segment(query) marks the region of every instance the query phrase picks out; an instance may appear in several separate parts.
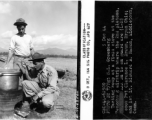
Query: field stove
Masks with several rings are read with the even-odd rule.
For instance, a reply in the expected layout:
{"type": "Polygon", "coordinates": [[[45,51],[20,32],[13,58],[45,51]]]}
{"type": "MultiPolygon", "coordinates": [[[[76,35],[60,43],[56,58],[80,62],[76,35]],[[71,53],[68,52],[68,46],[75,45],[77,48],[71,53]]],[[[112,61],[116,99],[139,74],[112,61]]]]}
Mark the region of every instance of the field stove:
{"type": "Polygon", "coordinates": [[[14,108],[16,104],[22,100],[22,90],[19,90],[15,91],[0,91],[0,118],[11,116],[13,116],[14,112],[14,108]]]}
{"type": "Polygon", "coordinates": [[[16,104],[22,100],[22,89],[19,89],[19,80],[20,72],[19,72],[14,69],[0,69],[0,118],[4,118],[9,116],[13,116],[14,112],[14,108],[16,104]]]}

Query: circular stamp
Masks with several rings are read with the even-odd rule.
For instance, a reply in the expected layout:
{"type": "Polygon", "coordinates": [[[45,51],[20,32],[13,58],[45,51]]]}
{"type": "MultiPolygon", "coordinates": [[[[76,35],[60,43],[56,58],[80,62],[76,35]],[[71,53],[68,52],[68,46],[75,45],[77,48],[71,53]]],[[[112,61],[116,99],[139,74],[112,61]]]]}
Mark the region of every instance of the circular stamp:
{"type": "Polygon", "coordinates": [[[82,96],[83,100],[88,101],[90,101],[92,97],[92,93],[88,90],[84,90],[86,91],[82,92],[82,96]]]}

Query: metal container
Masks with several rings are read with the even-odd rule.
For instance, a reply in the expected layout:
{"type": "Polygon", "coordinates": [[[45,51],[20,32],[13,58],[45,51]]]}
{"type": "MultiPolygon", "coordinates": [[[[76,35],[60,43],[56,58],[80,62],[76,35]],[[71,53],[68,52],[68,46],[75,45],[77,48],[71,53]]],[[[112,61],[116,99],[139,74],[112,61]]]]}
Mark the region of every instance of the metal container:
{"type": "Polygon", "coordinates": [[[23,95],[22,89],[19,89],[19,78],[21,74],[21,72],[19,70],[15,69],[2,69],[1,67],[0,72],[0,119],[3,118],[10,116],[13,116],[14,112],[14,108],[16,104],[22,100],[22,93],[23,95]]]}
{"type": "Polygon", "coordinates": [[[21,101],[22,101],[23,97],[22,95],[23,93],[21,89],[20,90],[12,91],[0,91],[0,119],[7,118],[11,117],[11,119],[14,113],[14,109],[17,104],[21,101]]]}
{"type": "Polygon", "coordinates": [[[7,91],[18,90],[19,84],[19,77],[21,73],[19,70],[15,69],[0,69],[0,90],[7,91]]]}

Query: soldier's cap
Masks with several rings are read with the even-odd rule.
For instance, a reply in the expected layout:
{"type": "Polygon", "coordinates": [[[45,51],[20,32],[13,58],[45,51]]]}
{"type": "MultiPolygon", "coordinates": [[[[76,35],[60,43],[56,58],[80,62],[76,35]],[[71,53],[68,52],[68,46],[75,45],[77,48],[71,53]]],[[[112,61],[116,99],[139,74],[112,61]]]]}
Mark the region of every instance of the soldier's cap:
{"type": "Polygon", "coordinates": [[[19,18],[19,20],[18,18],[14,24],[15,26],[22,25],[26,26],[27,24],[23,18],[19,18]]]}
{"type": "Polygon", "coordinates": [[[46,57],[44,55],[37,52],[36,52],[32,55],[32,59],[28,60],[31,61],[33,61],[46,59],[46,57]]]}

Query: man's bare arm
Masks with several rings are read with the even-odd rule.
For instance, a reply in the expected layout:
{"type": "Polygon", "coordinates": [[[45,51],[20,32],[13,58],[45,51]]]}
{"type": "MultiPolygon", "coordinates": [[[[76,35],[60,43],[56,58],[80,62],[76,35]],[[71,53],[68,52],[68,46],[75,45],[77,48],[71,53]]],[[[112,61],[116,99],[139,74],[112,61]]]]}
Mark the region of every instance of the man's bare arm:
{"type": "Polygon", "coordinates": [[[5,65],[7,65],[9,63],[13,56],[14,52],[13,50],[9,50],[9,51],[6,62],[5,61],[5,65]]]}
{"type": "Polygon", "coordinates": [[[17,64],[20,68],[23,74],[26,76],[27,80],[34,81],[36,81],[37,78],[31,78],[28,71],[28,66],[22,61],[21,63],[17,63],[17,64]]]}

